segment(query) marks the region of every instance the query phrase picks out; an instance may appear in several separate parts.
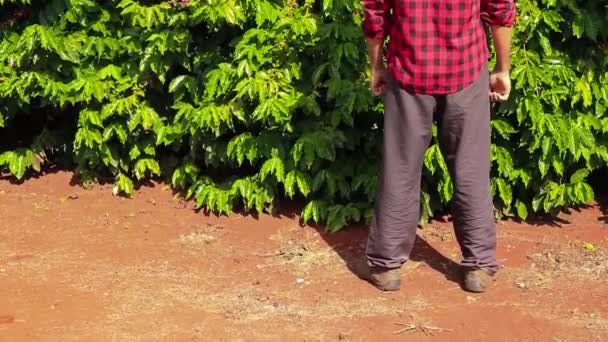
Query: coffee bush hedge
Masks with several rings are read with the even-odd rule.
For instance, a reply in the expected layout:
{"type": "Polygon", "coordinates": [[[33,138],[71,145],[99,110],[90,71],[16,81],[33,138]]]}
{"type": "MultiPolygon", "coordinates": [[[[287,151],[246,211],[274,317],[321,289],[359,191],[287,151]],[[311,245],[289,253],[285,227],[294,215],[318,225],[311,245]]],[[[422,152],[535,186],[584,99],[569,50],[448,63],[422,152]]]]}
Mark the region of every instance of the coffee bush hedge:
{"type": "MultiPolygon", "coordinates": [[[[319,222],[333,232],[354,221],[369,220],[376,189],[382,128],[382,103],[369,94],[366,48],[360,27],[362,16],[360,2],[351,0],[205,0],[116,0],[0,0],[0,169],[18,180],[57,164],[73,168],[83,184],[111,178],[115,194],[132,195],[136,185],[150,178],[164,178],[204,210],[224,214],[237,210],[275,213],[281,201],[290,197],[303,202],[302,220],[319,222]]],[[[601,0],[519,0],[513,55],[514,96],[493,111],[492,187],[497,215],[525,218],[532,213],[550,213],[594,200],[594,189],[587,183],[589,174],[608,166],[608,25],[608,6],[601,0]]],[[[421,221],[446,209],[453,191],[439,148],[433,140],[424,162],[421,221]]]]}

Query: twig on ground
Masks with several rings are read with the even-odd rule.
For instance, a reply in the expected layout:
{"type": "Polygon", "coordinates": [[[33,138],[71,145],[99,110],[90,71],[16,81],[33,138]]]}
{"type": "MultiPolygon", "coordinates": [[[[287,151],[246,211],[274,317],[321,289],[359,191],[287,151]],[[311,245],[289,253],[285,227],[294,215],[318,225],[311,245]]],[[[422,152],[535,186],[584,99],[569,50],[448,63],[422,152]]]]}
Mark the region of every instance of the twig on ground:
{"type": "Polygon", "coordinates": [[[395,323],[397,325],[405,327],[401,329],[394,332],[395,335],[401,334],[405,332],[413,330],[417,330],[417,326],[415,324],[411,324],[395,323]]]}
{"type": "Polygon", "coordinates": [[[282,255],[285,253],[277,252],[274,252],[270,253],[256,253],[253,255],[260,257],[273,257],[282,255]]]}
{"type": "Polygon", "coordinates": [[[451,332],[451,329],[446,329],[427,325],[419,324],[414,324],[394,323],[405,328],[403,328],[394,332],[394,334],[398,335],[410,331],[420,331],[428,336],[433,336],[438,333],[445,332],[451,332]]]}

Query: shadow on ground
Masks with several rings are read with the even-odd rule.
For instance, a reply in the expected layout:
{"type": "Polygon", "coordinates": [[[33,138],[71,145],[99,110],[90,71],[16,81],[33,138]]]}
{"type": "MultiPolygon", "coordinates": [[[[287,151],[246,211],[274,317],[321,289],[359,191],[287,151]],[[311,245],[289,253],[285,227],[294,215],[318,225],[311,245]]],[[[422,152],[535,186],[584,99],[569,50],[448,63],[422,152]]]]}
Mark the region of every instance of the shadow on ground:
{"type": "MultiPolygon", "coordinates": [[[[336,253],[346,264],[350,272],[358,276],[355,266],[359,260],[365,256],[365,247],[368,230],[366,226],[359,225],[351,227],[335,233],[326,233],[323,228],[317,226],[313,227],[323,239],[336,253]]],[[[427,265],[432,269],[442,274],[448,280],[459,284],[458,276],[459,264],[448,258],[436,249],[423,238],[418,235],[411,255],[411,261],[427,265]]]]}
{"type": "Polygon", "coordinates": [[[597,219],[600,221],[604,223],[604,224],[608,224],[608,196],[605,194],[601,194],[603,195],[597,196],[598,200],[598,204],[600,208],[601,216],[597,219]]]}

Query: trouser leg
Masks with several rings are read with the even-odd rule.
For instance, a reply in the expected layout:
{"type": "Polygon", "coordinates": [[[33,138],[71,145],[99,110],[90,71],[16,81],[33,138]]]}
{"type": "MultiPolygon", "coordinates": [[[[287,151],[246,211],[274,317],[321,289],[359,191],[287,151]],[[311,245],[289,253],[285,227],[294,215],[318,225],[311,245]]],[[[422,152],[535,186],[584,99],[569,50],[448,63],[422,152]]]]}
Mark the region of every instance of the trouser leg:
{"type": "Polygon", "coordinates": [[[438,118],[438,132],[440,144],[454,185],[454,193],[452,201],[452,210],[455,232],[463,255],[462,266],[484,269],[490,273],[495,273],[499,267],[496,258],[496,236],[493,207],[490,186],[490,149],[491,129],[490,124],[489,81],[488,70],[484,69],[479,79],[468,87],[457,93],[445,96],[438,118]]]}
{"type": "Polygon", "coordinates": [[[394,80],[390,79],[385,97],[384,133],[383,140],[383,159],[375,207],[375,214],[371,225],[366,252],[370,265],[388,268],[399,268],[408,258],[415,242],[420,206],[420,185],[423,160],[432,135],[433,113],[436,107],[436,100],[433,96],[412,94],[395,85],[394,80]]]}

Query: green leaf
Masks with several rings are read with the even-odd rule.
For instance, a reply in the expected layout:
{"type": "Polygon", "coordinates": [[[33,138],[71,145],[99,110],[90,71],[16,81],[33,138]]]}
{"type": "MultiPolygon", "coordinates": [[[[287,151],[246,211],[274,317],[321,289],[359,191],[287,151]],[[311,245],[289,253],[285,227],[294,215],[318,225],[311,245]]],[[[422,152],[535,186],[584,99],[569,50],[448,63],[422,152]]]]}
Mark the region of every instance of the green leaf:
{"type": "Polygon", "coordinates": [[[505,147],[493,145],[491,148],[492,156],[492,160],[496,160],[498,165],[498,170],[500,174],[506,177],[510,177],[510,176],[513,171],[513,162],[512,157],[508,150],[505,147]]]}
{"type": "Polygon", "coordinates": [[[310,192],[310,182],[309,177],[301,172],[298,171],[296,174],[296,181],[299,189],[302,194],[306,197],[310,192]]]}
{"type": "Polygon", "coordinates": [[[181,75],[176,77],[171,81],[171,82],[168,89],[170,94],[174,92],[183,84],[187,77],[187,75],[181,75]]]}
{"type": "Polygon", "coordinates": [[[581,95],[582,93],[583,100],[583,104],[585,107],[589,107],[593,102],[593,98],[590,85],[582,79],[580,79],[576,81],[575,87],[575,91],[580,93],[581,95]]]}
{"type": "Polygon", "coordinates": [[[297,171],[295,170],[291,170],[287,175],[284,182],[284,186],[286,194],[291,198],[294,196],[295,192],[296,179],[296,175],[297,171]]]}
{"type": "Polygon", "coordinates": [[[12,151],[6,151],[8,152],[1,153],[0,156],[0,167],[8,165],[8,164],[13,153],[12,151]]]}
{"type": "Polygon", "coordinates": [[[424,160],[424,164],[427,169],[432,173],[430,174],[435,174],[436,170],[436,159],[438,154],[440,154],[438,144],[434,144],[429,148],[427,149],[424,160]]]}
{"type": "Polygon", "coordinates": [[[544,196],[540,195],[538,195],[534,197],[532,201],[532,208],[534,212],[538,212],[539,209],[544,200],[544,196]]]}
{"type": "Polygon", "coordinates": [[[528,211],[526,206],[522,201],[518,200],[517,200],[515,204],[516,212],[517,210],[517,215],[520,219],[525,220],[526,220],[528,215],[528,211]]]}
{"type": "Polygon", "coordinates": [[[328,215],[326,229],[331,232],[337,231],[347,225],[347,216],[344,210],[343,211],[344,205],[336,205],[328,208],[328,215]]]}
{"type": "Polygon", "coordinates": [[[491,122],[493,130],[499,134],[499,135],[505,139],[509,139],[509,136],[517,132],[508,122],[502,119],[493,119],[491,122]]]}
{"type": "Polygon", "coordinates": [[[445,203],[449,202],[453,195],[453,190],[454,192],[452,180],[448,178],[445,178],[445,179],[441,181],[442,198],[444,202],[445,203]]]}
{"type": "Polygon", "coordinates": [[[560,32],[559,23],[563,21],[563,17],[557,12],[553,10],[549,10],[547,11],[543,11],[542,14],[543,19],[546,24],[551,27],[554,31],[559,32],[560,32]]]}
{"type": "Polygon", "coordinates": [[[103,127],[103,123],[97,111],[86,111],[82,113],[85,114],[86,112],[86,117],[90,123],[98,127],[103,127]]]}
{"type": "Polygon", "coordinates": [[[9,169],[12,174],[18,179],[22,179],[26,172],[28,168],[32,166],[34,156],[32,151],[24,149],[19,149],[14,152],[8,154],[9,169]]]}
{"type": "Polygon", "coordinates": [[[579,185],[583,188],[581,189],[582,195],[583,203],[588,203],[594,199],[595,195],[593,189],[589,184],[582,182],[581,183],[577,183],[577,187],[579,185]]]}
{"type": "Polygon", "coordinates": [[[512,201],[512,194],[511,185],[507,184],[505,180],[501,178],[496,178],[495,181],[498,189],[499,195],[501,199],[506,206],[510,206],[510,205],[512,201]]]}
{"type": "Polygon", "coordinates": [[[431,205],[431,196],[425,191],[421,190],[420,195],[420,220],[419,224],[424,226],[428,223],[433,214],[433,211],[431,205]]]}
{"type": "Polygon", "coordinates": [[[589,170],[587,169],[581,168],[583,169],[579,169],[572,174],[570,178],[570,183],[579,183],[583,181],[589,174],[589,170]]]}
{"type": "Polygon", "coordinates": [[[538,160],[538,167],[540,171],[542,176],[545,176],[547,173],[549,169],[549,165],[545,159],[543,158],[538,160]]]}
{"type": "Polygon", "coordinates": [[[132,181],[128,177],[121,173],[121,174],[118,175],[117,179],[113,188],[113,193],[115,196],[121,193],[123,193],[127,195],[127,196],[131,196],[133,193],[133,185],[132,181]]]}
{"type": "Polygon", "coordinates": [[[546,56],[551,56],[553,53],[553,49],[552,49],[550,40],[545,35],[541,34],[539,34],[539,38],[541,47],[542,47],[543,51],[546,56]]]}
{"type": "Polygon", "coordinates": [[[266,1],[257,1],[258,7],[256,14],[256,24],[259,26],[263,25],[266,22],[274,22],[278,19],[279,12],[273,3],[266,1]]]}
{"type": "Polygon", "coordinates": [[[525,187],[527,188],[531,179],[530,172],[526,170],[522,169],[519,169],[517,173],[519,177],[522,181],[523,182],[525,187]]]}
{"type": "Polygon", "coordinates": [[[574,35],[578,38],[582,38],[584,31],[584,20],[585,20],[583,16],[579,15],[580,16],[577,16],[573,22],[572,27],[572,31],[574,35]]]}
{"type": "Polygon", "coordinates": [[[140,150],[138,145],[136,144],[132,146],[129,152],[129,157],[133,160],[137,159],[141,154],[141,150],[140,150]]]}
{"type": "Polygon", "coordinates": [[[132,115],[128,123],[128,127],[130,132],[133,132],[140,124],[142,120],[142,112],[140,111],[138,111],[132,115]]]}
{"type": "Polygon", "coordinates": [[[282,160],[278,157],[274,157],[267,160],[262,166],[260,170],[260,173],[262,181],[266,179],[269,174],[273,174],[280,183],[284,180],[284,165],[282,160]]]}
{"type": "Polygon", "coordinates": [[[313,200],[308,203],[304,208],[302,213],[303,221],[305,224],[309,222],[310,222],[311,218],[315,223],[319,223],[322,217],[322,211],[320,202],[316,200],[313,200]]]}
{"type": "Polygon", "coordinates": [[[564,165],[562,161],[558,157],[554,155],[552,159],[552,165],[554,169],[558,175],[562,176],[564,172],[564,165]]]}
{"type": "Polygon", "coordinates": [[[545,136],[542,141],[542,149],[543,155],[544,157],[548,156],[549,152],[551,151],[552,145],[553,143],[549,137],[545,136]]]}
{"type": "Polygon", "coordinates": [[[157,161],[153,159],[149,158],[144,158],[137,161],[134,166],[135,170],[136,179],[140,180],[146,176],[146,172],[150,171],[153,175],[160,175],[160,167],[157,161]]]}

